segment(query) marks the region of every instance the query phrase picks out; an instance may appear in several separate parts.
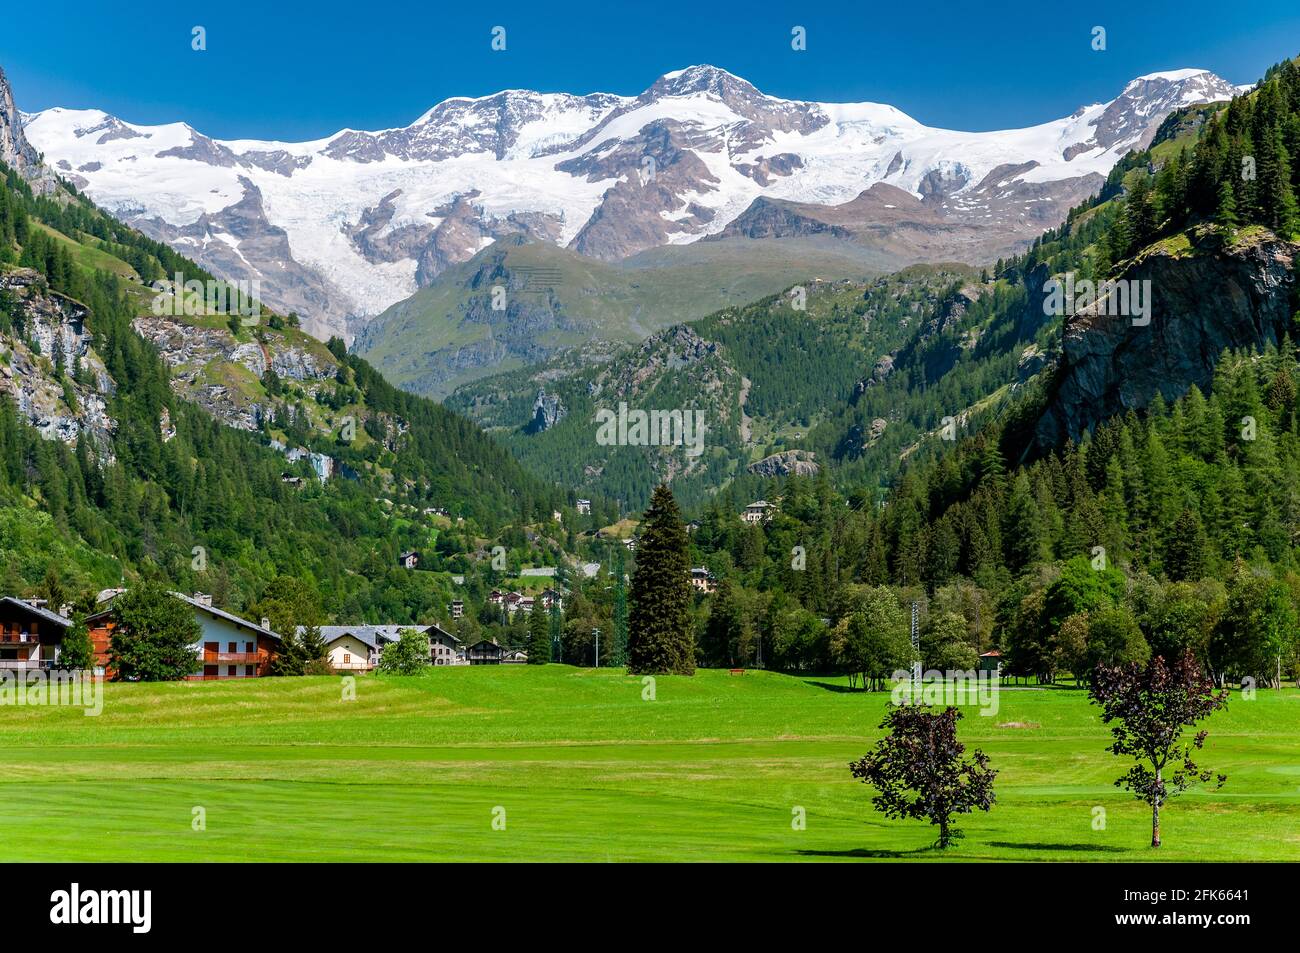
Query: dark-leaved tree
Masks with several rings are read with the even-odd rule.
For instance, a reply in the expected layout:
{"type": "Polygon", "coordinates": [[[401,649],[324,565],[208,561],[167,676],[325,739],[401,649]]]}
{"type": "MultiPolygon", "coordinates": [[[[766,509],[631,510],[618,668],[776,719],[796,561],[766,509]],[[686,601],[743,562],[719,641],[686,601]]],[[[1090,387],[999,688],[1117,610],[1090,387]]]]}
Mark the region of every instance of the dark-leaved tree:
{"type": "MultiPolygon", "coordinates": [[[[1208,732],[1201,730],[1188,744],[1181,741],[1184,729],[1193,726],[1227,704],[1228,691],[1213,691],[1213,682],[1190,651],[1184,652],[1171,666],[1159,655],[1144,665],[1133,663],[1113,666],[1101,665],[1096,668],[1089,691],[1091,700],[1102,707],[1102,721],[1110,725],[1114,741],[1108,748],[1113,754],[1132,757],[1136,763],[1115,784],[1132,792],[1137,798],[1152,807],[1152,848],[1161,846],[1160,809],[1169,800],[1196,784],[1208,783],[1214,776],[1194,763],[1192,753],[1202,748],[1208,732]]],[[[1227,776],[1218,774],[1216,787],[1223,785],[1227,776]]]]}
{"type": "Polygon", "coordinates": [[[944,850],[962,835],[953,824],[953,815],[989,810],[996,800],[992,784],[998,772],[989,767],[989,758],[977,748],[970,759],[963,759],[965,748],[957,739],[956,724],[963,714],[953,705],[936,712],[926,705],[892,706],[881,726],[889,731],[865,757],[849,766],[854,777],[878,789],[872,805],[888,817],[924,819],[940,829],[936,846],[944,850]]]}
{"type": "Polygon", "coordinates": [[[633,674],[694,674],[695,664],[691,614],[692,589],[689,576],[688,539],[676,501],[668,487],[662,484],[655,489],[644,518],[630,593],[628,669],[633,674]]]}

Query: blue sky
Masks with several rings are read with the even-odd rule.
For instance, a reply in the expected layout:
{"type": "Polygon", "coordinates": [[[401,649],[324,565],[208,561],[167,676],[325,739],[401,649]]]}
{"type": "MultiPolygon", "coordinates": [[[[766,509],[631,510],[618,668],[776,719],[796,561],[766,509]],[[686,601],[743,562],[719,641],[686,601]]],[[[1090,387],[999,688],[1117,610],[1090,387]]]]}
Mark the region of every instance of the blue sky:
{"type": "Polygon", "coordinates": [[[0,64],[10,76],[20,108],[31,111],[52,106],[97,107],[139,124],[183,120],[218,138],[316,139],[345,127],[369,129],[406,125],[439,100],[521,86],[546,91],[639,93],[665,71],[704,61],[731,70],[771,94],[806,100],[888,102],[930,125],[977,130],[1029,125],[1067,114],[1080,105],[1112,98],[1134,75],[1189,66],[1210,69],[1235,83],[1254,81],[1270,63],[1300,53],[1300,3],[1295,0],[1106,2],[868,3],[678,2],[674,0],[548,5],[536,2],[418,3],[317,1],[304,13],[267,0],[196,3],[137,0],[125,5],[92,0],[47,0],[41,3],[8,3],[0,27],[0,64]],[[1091,30],[1099,24],[1107,30],[1107,50],[1091,50],[1091,30]],[[791,27],[806,27],[807,51],[791,50],[791,27]],[[191,50],[191,28],[206,27],[207,51],[191,50]],[[505,26],[507,50],[492,52],[490,30],[505,26]]]}

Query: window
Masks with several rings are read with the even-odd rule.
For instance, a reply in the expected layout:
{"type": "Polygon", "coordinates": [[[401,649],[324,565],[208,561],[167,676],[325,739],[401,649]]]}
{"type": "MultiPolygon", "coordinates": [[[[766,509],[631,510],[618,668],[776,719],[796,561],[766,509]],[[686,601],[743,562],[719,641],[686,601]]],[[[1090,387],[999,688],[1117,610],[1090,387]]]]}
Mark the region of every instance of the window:
{"type": "Polygon", "coordinates": [[[253,654],[256,650],[254,642],[246,642],[245,645],[245,651],[249,654],[253,654]]]}
{"type": "Polygon", "coordinates": [[[351,664],[351,654],[347,652],[343,652],[343,664],[351,664]]]}
{"type": "Polygon", "coordinates": [[[253,677],[255,674],[255,670],[253,665],[245,665],[245,677],[253,677]]]}
{"type": "Polygon", "coordinates": [[[232,653],[236,653],[238,651],[236,642],[228,642],[228,652],[232,653]]]}
{"type": "Polygon", "coordinates": [[[227,675],[233,678],[236,674],[236,666],[230,664],[227,668],[227,675]]]}

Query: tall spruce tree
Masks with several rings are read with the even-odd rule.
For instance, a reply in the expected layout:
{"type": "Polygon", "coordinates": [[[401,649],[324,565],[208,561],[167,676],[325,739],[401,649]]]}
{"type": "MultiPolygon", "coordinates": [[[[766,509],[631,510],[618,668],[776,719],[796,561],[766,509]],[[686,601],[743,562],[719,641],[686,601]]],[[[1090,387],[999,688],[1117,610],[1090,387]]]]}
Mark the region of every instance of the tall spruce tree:
{"type": "Polygon", "coordinates": [[[547,664],[551,659],[551,640],[550,625],[546,610],[541,605],[539,601],[535,606],[529,617],[528,664],[533,665],[547,664]]]}
{"type": "Polygon", "coordinates": [[[689,577],[688,541],[677,504],[669,488],[662,484],[655,489],[644,519],[630,595],[629,642],[629,672],[636,674],[694,674],[695,664],[691,616],[692,590],[689,577]]]}

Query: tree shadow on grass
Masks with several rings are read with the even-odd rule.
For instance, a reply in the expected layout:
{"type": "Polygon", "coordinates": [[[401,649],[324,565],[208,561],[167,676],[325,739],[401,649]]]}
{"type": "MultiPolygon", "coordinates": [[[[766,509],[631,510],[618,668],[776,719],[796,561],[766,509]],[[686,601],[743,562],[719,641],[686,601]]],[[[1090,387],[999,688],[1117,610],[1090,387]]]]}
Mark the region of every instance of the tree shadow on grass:
{"type": "Polygon", "coordinates": [[[899,858],[922,855],[932,853],[937,853],[937,848],[931,847],[926,847],[905,851],[882,849],[868,849],[860,848],[845,850],[797,850],[797,854],[804,856],[839,858],[899,858]]]}
{"type": "Polygon", "coordinates": [[[1083,844],[1017,843],[997,841],[988,843],[992,847],[1020,850],[1089,852],[1102,853],[1127,853],[1127,848],[1105,845],[1083,844]]]}
{"type": "Polygon", "coordinates": [[[867,694],[867,689],[859,687],[856,688],[841,684],[837,684],[818,681],[809,681],[806,683],[829,691],[840,693],[867,694]]]}

